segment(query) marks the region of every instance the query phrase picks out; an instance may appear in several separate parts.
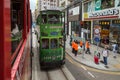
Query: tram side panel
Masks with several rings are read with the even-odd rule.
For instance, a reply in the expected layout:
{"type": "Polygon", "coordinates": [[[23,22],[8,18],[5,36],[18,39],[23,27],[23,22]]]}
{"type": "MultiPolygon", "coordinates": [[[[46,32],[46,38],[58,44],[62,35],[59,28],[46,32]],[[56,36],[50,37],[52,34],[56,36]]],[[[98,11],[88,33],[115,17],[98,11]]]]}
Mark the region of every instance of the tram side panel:
{"type": "Polygon", "coordinates": [[[12,66],[11,73],[11,80],[30,80],[31,76],[31,31],[30,33],[31,22],[30,22],[31,20],[29,0],[11,0],[11,34],[12,32],[11,36],[12,42],[11,48],[12,46],[12,51],[11,56],[12,54],[11,62],[12,60],[11,65],[12,66]]]}

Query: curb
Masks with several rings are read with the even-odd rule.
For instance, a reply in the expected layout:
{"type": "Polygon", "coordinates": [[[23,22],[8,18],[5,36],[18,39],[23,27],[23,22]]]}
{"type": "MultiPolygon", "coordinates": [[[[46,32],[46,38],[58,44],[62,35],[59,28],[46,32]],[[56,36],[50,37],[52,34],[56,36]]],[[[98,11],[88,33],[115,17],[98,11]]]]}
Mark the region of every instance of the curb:
{"type": "Polygon", "coordinates": [[[79,61],[72,57],[68,52],[69,51],[65,51],[72,59],[79,63],[88,67],[100,70],[104,71],[113,72],[120,72],[120,71],[115,71],[111,70],[101,69],[94,67],[90,66],[79,61]]]}

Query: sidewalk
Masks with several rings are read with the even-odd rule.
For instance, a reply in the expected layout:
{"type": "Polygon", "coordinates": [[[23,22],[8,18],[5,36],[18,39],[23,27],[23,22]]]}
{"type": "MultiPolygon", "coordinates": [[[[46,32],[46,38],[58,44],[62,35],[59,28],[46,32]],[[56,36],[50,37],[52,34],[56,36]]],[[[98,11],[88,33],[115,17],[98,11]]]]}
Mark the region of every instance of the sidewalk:
{"type": "MultiPolygon", "coordinates": [[[[113,71],[120,71],[120,54],[115,55],[117,56],[117,58],[113,58],[113,55],[112,51],[109,51],[108,63],[108,67],[110,68],[106,68],[104,64],[100,62],[98,63],[100,64],[95,64],[94,61],[94,51],[97,50],[97,46],[96,45],[92,45],[91,43],[91,49],[90,47],[91,54],[84,54],[86,53],[79,54],[75,57],[73,53],[72,54],[72,49],[69,43],[70,39],[68,36],[66,43],[66,50],[67,54],[71,56],[74,60],[90,67],[91,67],[102,70],[113,71]]],[[[102,52],[103,48],[99,47],[98,46],[98,51],[101,52],[102,52]]],[[[102,54],[99,60],[99,61],[102,60],[103,60],[102,54]]]]}

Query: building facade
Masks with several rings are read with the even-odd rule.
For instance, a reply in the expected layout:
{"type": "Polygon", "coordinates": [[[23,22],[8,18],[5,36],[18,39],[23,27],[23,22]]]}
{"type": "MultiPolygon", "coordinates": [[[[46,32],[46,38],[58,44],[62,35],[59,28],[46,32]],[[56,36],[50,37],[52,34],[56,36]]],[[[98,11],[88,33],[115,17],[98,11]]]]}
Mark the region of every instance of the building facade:
{"type": "Polygon", "coordinates": [[[70,5],[75,1],[71,0],[59,0],[59,6],[65,13],[65,31],[67,35],[70,35],[71,29],[71,27],[69,27],[68,18],[67,19],[68,15],[68,5],[70,5]]]}
{"type": "Polygon", "coordinates": [[[74,0],[74,2],[71,2],[73,3],[67,6],[68,17],[67,15],[68,21],[67,23],[69,24],[69,35],[71,35],[71,38],[70,41],[71,39],[70,44],[72,40],[74,40],[81,41],[79,40],[85,41],[85,39],[81,34],[81,29],[82,27],[80,23],[82,20],[82,1],[80,0],[74,0]]]}
{"type": "Polygon", "coordinates": [[[83,9],[83,13],[82,11],[83,15],[82,20],[84,23],[84,25],[88,24],[87,25],[92,28],[90,28],[91,30],[91,35],[90,33],[91,37],[90,35],[91,42],[95,43],[93,44],[99,43],[99,45],[105,47],[103,46],[108,45],[110,49],[112,48],[111,45],[115,43],[119,45],[119,50],[118,50],[120,53],[120,0],[84,0],[82,3],[83,9]]]}
{"type": "Polygon", "coordinates": [[[54,9],[58,8],[59,4],[59,0],[37,0],[40,2],[38,4],[40,8],[40,10],[53,9],[54,9]]]}

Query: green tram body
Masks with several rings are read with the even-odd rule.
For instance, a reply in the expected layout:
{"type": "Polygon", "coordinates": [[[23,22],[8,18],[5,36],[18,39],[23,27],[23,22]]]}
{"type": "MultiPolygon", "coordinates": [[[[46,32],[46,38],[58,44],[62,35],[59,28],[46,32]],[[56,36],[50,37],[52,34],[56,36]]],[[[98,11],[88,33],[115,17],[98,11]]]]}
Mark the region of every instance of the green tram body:
{"type": "Polygon", "coordinates": [[[63,65],[65,62],[65,41],[63,40],[65,40],[64,36],[65,38],[64,33],[64,22],[62,22],[62,19],[64,15],[64,13],[60,11],[56,10],[46,10],[44,11],[40,11],[39,19],[40,23],[40,63],[41,67],[51,67],[59,65],[63,65]]]}

